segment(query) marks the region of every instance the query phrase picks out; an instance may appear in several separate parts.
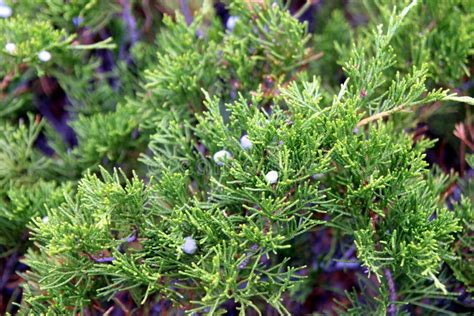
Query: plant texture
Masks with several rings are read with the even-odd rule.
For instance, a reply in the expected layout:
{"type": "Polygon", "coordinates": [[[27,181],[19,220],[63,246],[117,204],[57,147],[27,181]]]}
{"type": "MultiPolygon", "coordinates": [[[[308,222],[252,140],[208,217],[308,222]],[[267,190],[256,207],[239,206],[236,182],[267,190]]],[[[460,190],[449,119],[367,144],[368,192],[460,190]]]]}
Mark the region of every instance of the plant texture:
{"type": "Polygon", "coordinates": [[[0,1],[0,50],[0,183],[0,248],[5,256],[0,291],[6,290],[9,279],[21,283],[15,293],[3,294],[10,301],[2,311],[24,315],[107,315],[120,311],[135,315],[181,314],[300,315],[311,313],[359,315],[407,315],[449,313],[471,309],[473,286],[473,201],[471,184],[474,146],[468,80],[473,50],[473,6],[467,1],[355,1],[351,4],[277,1],[156,1],[37,1],[0,1]],[[459,150],[459,166],[448,166],[430,158],[440,142],[419,130],[421,125],[447,106],[463,116],[452,127],[459,150]],[[334,294],[331,305],[310,307],[313,293],[319,288],[334,294]],[[321,276],[341,273],[354,281],[348,286],[325,284],[321,276]]]}

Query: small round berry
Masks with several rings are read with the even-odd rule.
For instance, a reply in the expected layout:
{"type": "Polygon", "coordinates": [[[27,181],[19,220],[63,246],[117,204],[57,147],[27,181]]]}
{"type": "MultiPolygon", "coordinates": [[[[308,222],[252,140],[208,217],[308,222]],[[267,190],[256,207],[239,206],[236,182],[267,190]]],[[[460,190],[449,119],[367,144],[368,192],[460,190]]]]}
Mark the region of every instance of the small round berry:
{"type": "Polygon", "coordinates": [[[190,254],[191,255],[195,253],[197,249],[197,244],[195,240],[191,237],[185,237],[184,240],[185,241],[183,245],[182,244],[182,249],[186,254],[190,254]]]}
{"type": "Polygon", "coordinates": [[[44,216],[42,219],[42,222],[45,224],[47,224],[49,220],[48,216],[44,216]]]}
{"type": "Polygon", "coordinates": [[[245,135],[241,137],[240,142],[242,148],[246,150],[249,149],[251,149],[253,145],[251,141],[247,135],[245,135]]]}
{"type": "Polygon", "coordinates": [[[315,174],[314,174],[310,177],[315,180],[320,180],[324,178],[326,176],[322,173],[317,173],[315,174]]]}
{"type": "Polygon", "coordinates": [[[239,19],[239,17],[235,16],[230,16],[227,20],[226,24],[226,28],[231,31],[235,28],[236,24],[239,19]]]}
{"type": "Polygon", "coordinates": [[[278,180],[278,178],[279,176],[277,171],[271,170],[273,171],[269,171],[265,176],[266,181],[270,184],[275,184],[278,180]]]}
{"type": "Polygon", "coordinates": [[[44,50],[40,52],[39,51],[38,57],[40,61],[44,62],[48,62],[51,58],[52,56],[50,52],[44,50]]]}
{"type": "Polygon", "coordinates": [[[78,27],[84,22],[84,18],[76,16],[77,17],[73,17],[72,21],[73,25],[77,28],[78,27]]]}
{"type": "Polygon", "coordinates": [[[223,166],[226,160],[228,160],[232,158],[232,154],[229,152],[225,150],[220,150],[214,154],[213,159],[216,163],[219,166],[223,166]]]}
{"type": "Polygon", "coordinates": [[[6,5],[0,3],[0,18],[8,18],[12,15],[13,11],[12,8],[6,5]]]}
{"type": "Polygon", "coordinates": [[[16,52],[16,45],[13,43],[10,42],[5,45],[5,49],[8,53],[12,54],[16,52]]]}

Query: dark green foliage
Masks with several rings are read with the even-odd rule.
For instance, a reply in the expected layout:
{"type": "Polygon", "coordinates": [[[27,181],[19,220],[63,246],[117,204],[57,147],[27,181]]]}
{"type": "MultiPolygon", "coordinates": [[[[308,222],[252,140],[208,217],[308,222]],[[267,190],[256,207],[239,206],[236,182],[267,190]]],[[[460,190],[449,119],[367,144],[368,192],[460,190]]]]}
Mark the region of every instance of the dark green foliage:
{"type": "Polygon", "coordinates": [[[41,180],[31,184],[19,184],[12,181],[7,185],[4,186],[4,191],[0,196],[2,203],[0,210],[0,234],[1,232],[0,244],[11,247],[16,245],[21,240],[25,241],[27,237],[25,233],[24,229],[31,219],[37,217],[47,219],[46,215],[49,208],[56,207],[64,202],[64,194],[66,194],[71,190],[71,186],[67,182],[60,186],[53,181],[47,181],[41,180]]]}
{"type": "Polygon", "coordinates": [[[0,20],[0,32],[5,35],[0,38],[0,44],[3,49],[1,56],[2,66],[0,70],[3,77],[8,72],[13,70],[23,63],[27,63],[37,66],[39,72],[43,72],[48,65],[39,60],[38,54],[42,51],[47,50],[53,55],[58,56],[65,55],[73,40],[73,36],[67,36],[66,32],[62,30],[56,30],[48,21],[34,21],[33,23],[25,17],[17,17],[19,18],[4,19],[0,20]],[[8,52],[5,48],[8,43],[12,43],[16,45],[16,49],[12,52],[8,52]]]}
{"type": "Polygon", "coordinates": [[[2,149],[0,153],[0,166],[1,184],[4,185],[10,181],[14,181],[18,183],[31,183],[39,177],[44,177],[48,175],[48,167],[52,161],[46,157],[34,146],[37,138],[44,124],[41,122],[36,121],[34,117],[30,115],[28,125],[21,121],[16,128],[11,124],[4,122],[1,127],[1,132],[0,145],[2,149]]]}
{"type": "MultiPolygon", "coordinates": [[[[418,67],[424,64],[428,65],[430,76],[434,85],[454,85],[465,75],[469,74],[466,64],[473,48],[474,14],[472,2],[468,0],[436,1],[424,0],[416,5],[413,13],[394,38],[392,45],[397,56],[396,65],[401,70],[406,70],[408,65],[414,65],[418,67]]],[[[387,23],[391,15],[391,9],[394,5],[403,6],[411,1],[397,1],[387,0],[385,1],[365,1],[365,6],[369,10],[372,23],[387,23]]]]}
{"type": "MultiPolygon", "coordinates": [[[[291,314],[281,298],[289,293],[303,299],[305,264],[295,249],[313,229],[331,229],[339,239],[353,241],[356,257],[369,276],[361,276],[359,290],[347,294],[350,306],[341,304],[340,314],[394,314],[408,304],[442,313],[444,305],[428,306],[427,300],[456,298],[452,283],[457,280],[472,291],[472,206],[467,196],[450,211],[445,205],[443,195],[454,180],[429,170],[425,153],[436,141],[414,138],[401,122],[416,125],[415,116],[402,113],[433,102],[473,103],[472,98],[459,96],[448,89],[465,75],[472,52],[472,10],[467,1],[401,1],[375,1],[364,1],[351,7],[351,13],[365,12],[370,18],[368,24],[354,28],[335,2],[320,12],[334,11],[319,23],[313,41],[306,27],[278,2],[249,5],[244,1],[232,1],[228,7],[236,25],[225,29],[207,1],[190,22],[188,15],[164,16],[155,43],[133,39],[134,21],[117,17],[128,12],[117,3],[102,1],[36,1],[13,4],[18,16],[0,21],[0,48],[15,40],[16,52],[0,51],[0,75],[9,77],[0,100],[0,132],[0,228],[2,249],[13,249],[18,239],[27,252],[22,314],[87,314],[91,309],[116,300],[119,292],[129,292],[139,313],[148,313],[155,302],[169,299],[175,310],[214,315],[225,314],[224,304],[232,299],[243,316],[252,310],[263,314],[267,303],[281,314],[291,314]],[[39,86],[47,98],[52,98],[47,87],[56,82],[65,94],[75,146],[69,146],[49,123],[33,115],[32,92],[17,89],[26,83],[39,86]],[[81,26],[99,38],[95,43],[78,43],[81,26]],[[44,49],[51,53],[51,61],[41,61],[37,55],[44,49]]],[[[471,183],[467,179],[462,189],[468,197],[471,183]]]]}
{"type": "Polygon", "coordinates": [[[119,163],[123,162],[127,155],[139,148],[143,141],[142,137],[140,137],[137,129],[139,124],[138,120],[139,116],[136,108],[129,104],[123,105],[119,104],[114,112],[106,113],[97,113],[90,116],[85,116],[81,115],[72,125],[77,134],[78,140],[78,145],[73,151],[77,156],[80,161],[80,164],[90,168],[94,168],[101,163],[105,165],[119,163]],[[132,135],[134,130],[136,131],[136,136],[132,135]],[[107,158],[108,162],[102,160],[107,158]]]}
{"type": "Polygon", "coordinates": [[[78,27],[86,26],[90,28],[94,31],[102,28],[111,20],[114,14],[120,12],[120,7],[113,2],[94,0],[74,0],[66,2],[59,0],[37,0],[21,1],[7,0],[6,2],[10,4],[14,11],[21,12],[25,17],[43,20],[47,20],[56,26],[71,31],[78,27]]]}

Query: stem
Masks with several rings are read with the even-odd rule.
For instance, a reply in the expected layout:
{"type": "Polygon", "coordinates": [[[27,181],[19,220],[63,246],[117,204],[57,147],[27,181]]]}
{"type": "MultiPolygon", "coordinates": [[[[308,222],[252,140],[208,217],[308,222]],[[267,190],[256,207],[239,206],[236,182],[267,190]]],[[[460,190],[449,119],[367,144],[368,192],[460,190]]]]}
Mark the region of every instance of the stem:
{"type": "Polygon", "coordinates": [[[10,277],[15,270],[16,265],[18,261],[18,258],[19,252],[17,248],[11,255],[6,262],[4,267],[2,276],[0,280],[0,291],[2,291],[7,283],[10,277]]]}
{"type": "Polygon", "coordinates": [[[320,267],[324,272],[331,273],[339,271],[345,271],[356,270],[360,268],[360,263],[353,259],[349,261],[355,251],[355,245],[352,245],[343,255],[341,258],[337,259],[333,259],[326,265],[321,264],[319,267],[320,267]],[[345,260],[348,262],[340,261],[338,260],[345,260]]]}
{"type": "MultiPolygon", "coordinates": [[[[337,270],[352,269],[356,269],[360,267],[360,264],[357,262],[350,262],[336,261],[334,268],[337,272],[337,270]]],[[[339,260],[349,260],[350,257],[354,254],[355,250],[355,245],[352,245],[343,255],[339,260]]]]}
{"type": "Polygon", "coordinates": [[[114,297],[112,300],[118,305],[125,314],[126,315],[131,315],[131,312],[125,305],[118,297],[114,297]]]}
{"type": "Polygon", "coordinates": [[[356,127],[360,127],[365,125],[369,123],[388,116],[393,113],[400,111],[404,109],[406,105],[405,104],[401,104],[401,105],[389,110],[375,114],[371,116],[361,120],[356,126],[356,127]]]}
{"type": "Polygon", "coordinates": [[[296,67],[301,67],[306,65],[312,62],[316,61],[320,59],[324,56],[324,52],[320,51],[322,52],[317,53],[307,57],[302,61],[300,63],[296,64],[296,67]]]}
{"type": "Polygon", "coordinates": [[[244,269],[248,264],[250,260],[251,255],[258,249],[258,245],[257,244],[253,244],[251,247],[252,252],[248,252],[245,254],[245,258],[243,262],[240,264],[238,268],[240,269],[244,269]]]}
{"type": "Polygon", "coordinates": [[[69,49],[74,50],[82,50],[101,49],[113,49],[117,46],[113,43],[113,41],[112,37],[108,37],[108,38],[92,44],[79,44],[71,46],[69,49]]]}
{"type": "Polygon", "coordinates": [[[185,18],[186,22],[188,26],[192,23],[193,19],[193,17],[186,0],[180,0],[180,4],[181,10],[185,18]]]}
{"type": "Polygon", "coordinates": [[[122,1],[123,6],[123,10],[122,14],[123,18],[128,26],[128,30],[130,35],[130,39],[131,45],[132,46],[137,42],[139,38],[136,26],[136,22],[134,16],[133,17],[130,1],[126,0],[122,1]]]}
{"type": "MultiPolygon", "coordinates": [[[[114,57],[111,51],[109,50],[102,50],[98,51],[100,58],[102,62],[100,68],[99,67],[99,72],[104,73],[110,72],[112,69],[116,64],[114,57]]],[[[108,81],[113,90],[116,91],[119,89],[120,85],[120,80],[115,75],[114,77],[108,78],[108,81]]],[[[107,40],[109,37],[105,30],[100,30],[99,35],[102,41],[107,40]]]]}
{"type": "Polygon", "coordinates": [[[389,316],[396,316],[397,312],[397,309],[394,303],[397,299],[397,295],[394,281],[391,272],[388,268],[384,268],[384,275],[385,275],[389,291],[389,295],[390,303],[387,312],[389,316]]]}
{"type": "Polygon", "coordinates": [[[144,0],[142,1],[143,9],[144,9],[143,12],[145,17],[145,21],[142,29],[144,33],[148,33],[151,29],[153,22],[153,17],[150,13],[151,9],[150,10],[150,5],[149,0],[144,0]]]}
{"type": "Polygon", "coordinates": [[[296,19],[300,18],[311,6],[312,4],[312,0],[307,0],[306,3],[292,16],[296,19]]]}
{"type": "Polygon", "coordinates": [[[349,259],[354,253],[355,251],[355,245],[352,245],[344,254],[341,259],[341,260],[345,260],[349,259]]]}

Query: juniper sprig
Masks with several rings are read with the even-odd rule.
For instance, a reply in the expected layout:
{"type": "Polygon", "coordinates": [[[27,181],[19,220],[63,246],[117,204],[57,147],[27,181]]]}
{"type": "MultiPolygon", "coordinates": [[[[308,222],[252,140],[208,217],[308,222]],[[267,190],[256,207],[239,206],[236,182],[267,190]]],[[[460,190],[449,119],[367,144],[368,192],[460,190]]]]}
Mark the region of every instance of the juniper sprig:
{"type": "MultiPolygon", "coordinates": [[[[0,213],[0,250],[22,257],[29,270],[21,272],[23,296],[16,308],[24,315],[108,314],[119,308],[135,313],[152,314],[164,309],[188,313],[220,315],[233,310],[241,315],[274,312],[285,315],[298,314],[298,300],[306,300],[313,287],[321,287],[319,273],[347,273],[359,279],[354,288],[346,288],[346,298],[330,311],[353,315],[409,314],[411,308],[422,308],[424,312],[449,312],[448,302],[461,298],[464,289],[472,292],[472,202],[469,176],[442,175],[429,165],[426,154],[437,142],[420,136],[409,129],[421,122],[413,113],[447,103],[468,112],[474,100],[455,89],[468,73],[472,50],[472,10],[467,1],[365,1],[349,5],[347,12],[369,16],[368,23],[355,27],[336,2],[321,5],[313,38],[308,23],[299,20],[316,4],[308,0],[299,12],[281,1],[228,1],[225,20],[212,1],[169,3],[86,1],[0,1],[0,213]],[[307,241],[329,232],[331,244],[326,253],[320,239],[316,248],[307,241]],[[453,185],[460,185],[458,202],[446,205],[445,200],[453,185]],[[172,7],[182,11],[167,14],[172,7]]],[[[469,147],[466,130],[457,129],[456,135],[469,147]]],[[[472,157],[463,153],[472,167],[472,157]]]]}

